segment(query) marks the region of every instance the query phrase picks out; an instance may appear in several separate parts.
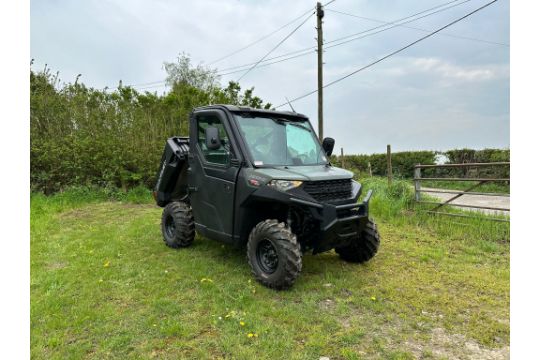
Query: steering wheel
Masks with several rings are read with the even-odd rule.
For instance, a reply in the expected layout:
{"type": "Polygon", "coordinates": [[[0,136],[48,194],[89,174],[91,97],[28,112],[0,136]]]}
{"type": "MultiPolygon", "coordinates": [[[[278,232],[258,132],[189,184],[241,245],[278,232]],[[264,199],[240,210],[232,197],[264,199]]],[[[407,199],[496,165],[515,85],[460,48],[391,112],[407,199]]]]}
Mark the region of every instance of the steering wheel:
{"type": "Polygon", "coordinates": [[[251,147],[252,147],[253,150],[261,155],[263,155],[267,152],[264,150],[264,146],[268,144],[268,137],[265,136],[261,136],[254,141],[251,147]],[[262,145],[263,149],[259,149],[262,145]]]}
{"type": "Polygon", "coordinates": [[[297,159],[298,158],[301,160],[302,164],[305,164],[308,157],[308,155],[306,154],[301,154],[297,155],[297,159]]]}

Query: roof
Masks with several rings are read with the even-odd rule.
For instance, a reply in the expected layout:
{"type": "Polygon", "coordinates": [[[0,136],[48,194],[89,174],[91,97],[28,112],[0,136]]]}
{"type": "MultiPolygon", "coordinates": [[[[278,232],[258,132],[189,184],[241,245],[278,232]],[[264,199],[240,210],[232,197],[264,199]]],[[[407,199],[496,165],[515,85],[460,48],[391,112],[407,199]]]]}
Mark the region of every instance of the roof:
{"type": "Polygon", "coordinates": [[[309,118],[306,115],[290,111],[278,111],[274,110],[253,108],[246,106],[242,106],[223,104],[218,104],[214,105],[210,105],[196,108],[193,110],[195,111],[224,108],[230,112],[239,113],[255,113],[263,115],[286,117],[301,117],[307,119],[309,118]]]}

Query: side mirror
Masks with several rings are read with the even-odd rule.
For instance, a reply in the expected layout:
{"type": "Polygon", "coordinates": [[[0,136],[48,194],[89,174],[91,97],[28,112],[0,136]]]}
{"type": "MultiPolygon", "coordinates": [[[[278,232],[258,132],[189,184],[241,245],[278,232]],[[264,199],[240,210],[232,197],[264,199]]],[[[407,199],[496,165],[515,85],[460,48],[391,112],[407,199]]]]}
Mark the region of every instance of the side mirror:
{"type": "Polygon", "coordinates": [[[325,138],[324,138],[322,143],[322,147],[327,156],[330,157],[332,154],[335,142],[335,141],[333,138],[327,137],[325,138]]]}
{"type": "Polygon", "coordinates": [[[221,146],[221,142],[219,138],[219,132],[217,127],[214,127],[210,126],[205,129],[205,137],[206,147],[210,150],[216,150],[220,148],[221,146]]]}

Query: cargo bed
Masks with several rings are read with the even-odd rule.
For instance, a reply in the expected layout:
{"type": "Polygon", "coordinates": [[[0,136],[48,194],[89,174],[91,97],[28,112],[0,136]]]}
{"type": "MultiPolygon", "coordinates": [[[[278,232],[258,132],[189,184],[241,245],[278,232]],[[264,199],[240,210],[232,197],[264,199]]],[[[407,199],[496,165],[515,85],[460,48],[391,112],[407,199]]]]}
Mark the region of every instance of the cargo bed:
{"type": "Polygon", "coordinates": [[[162,207],[173,200],[178,200],[184,198],[187,194],[187,174],[189,147],[189,141],[188,137],[172,137],[167,140],[165,148],[162,156],[160,169],[157,175],[158,179],[154,191],[154,196],[158,205],[162,207]]]}

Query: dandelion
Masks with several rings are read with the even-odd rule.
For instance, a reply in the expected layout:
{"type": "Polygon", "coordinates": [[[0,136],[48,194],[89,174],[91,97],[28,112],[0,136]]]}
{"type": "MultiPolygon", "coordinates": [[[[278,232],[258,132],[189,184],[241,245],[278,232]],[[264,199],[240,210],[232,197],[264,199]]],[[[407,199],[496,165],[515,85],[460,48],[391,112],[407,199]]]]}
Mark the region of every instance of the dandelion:
{"type": "Polygon", "coordinates": [[[245,322],[243,321],[241,321],[239,322],[240,326],[245,326],[245,322]]]}
{"type": "Polygon", "coordinates": [[[109,267],[110,263],[109,261],[106,261],[103,266],[104,267],[106,268],[109,267]]]}
{"type": "Polygon", "coordinates": [[[374,296],[372,296],[371,299],[372,301],[376,301],[376,297],[374,296]]]}
{"type": "Polygon", "coordinates": [[[253,338],[253,337],[257,338],[258,336],[258,334],[256,333],[248,333],[247,336],[249,338],[253,338]]]}

